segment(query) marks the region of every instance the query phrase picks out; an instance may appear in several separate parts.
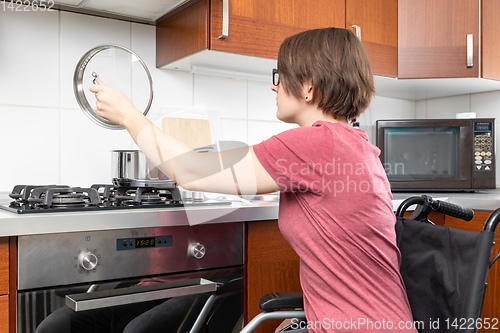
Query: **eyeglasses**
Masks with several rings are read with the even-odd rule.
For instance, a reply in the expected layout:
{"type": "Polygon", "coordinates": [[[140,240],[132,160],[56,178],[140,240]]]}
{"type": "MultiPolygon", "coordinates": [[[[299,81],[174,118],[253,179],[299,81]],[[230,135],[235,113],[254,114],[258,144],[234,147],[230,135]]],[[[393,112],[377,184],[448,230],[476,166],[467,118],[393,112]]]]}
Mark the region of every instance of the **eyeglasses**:
{"type": "Polygon", "coordinates": [[[279,74],[277,69],[273,69],[272,73],[273,77],[273,85],[278,86],[280,82],[280,79],[279,74]]]}

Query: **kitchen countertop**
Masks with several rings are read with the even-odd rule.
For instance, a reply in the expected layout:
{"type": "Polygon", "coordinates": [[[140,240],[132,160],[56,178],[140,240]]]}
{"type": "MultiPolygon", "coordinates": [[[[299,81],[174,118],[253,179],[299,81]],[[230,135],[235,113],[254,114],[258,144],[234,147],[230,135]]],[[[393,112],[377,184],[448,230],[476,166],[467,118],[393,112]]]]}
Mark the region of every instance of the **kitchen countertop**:
{"type": "MultiPolygon", "coordinates": [[[[0,236],[15,236],[41,234],[100,230],[104,230],[185,225],[194,225],[206,223],[220,223],[277,219],[278,215],[278,200],[253,200],[248,202],[234,201],[227,201],[223,204],[199,206],[129,209],[88,211],[82,212],[36,213],[18,214],[0,209],[0,236]]],[[[0,203],[5,203],[5,200],[0,200],[0,203]]]]}
{"type": "MultiPolygon", "coordinates": [[[[266,196],[265,200],[233,201],[223,205],[161,208],[142,209],[106,210],[97,211],[54,213],[24,214],[17,214],[0,209],[0,236],[16,236],[55,233],[136,228],[203,224],[204,223],[225,223],[232,222],[270,220],[278,218],[278,201],[266,196]]],[[[500,189],[469,193],[426,193],[436,199],[446,201],[477,210],[492,211],[500,207],[500,189]]],[[[412,196],[419,196],[425,193],[404,193],[396,192],[393,196],[393,206],[396,210],[403,200],[412,196]]],[[[4,194],[0,194],[0,203],[7,203],[10,199],[4,194]]]]}
{"type": "Polygon", "coordinates": [[[440,192],[418,193],[409,193],[397,192],[393,193],[393,205],[396,209],[404,199],[414,196],[421,196],[422,194],[426,194],[430,196],[434,199],[450,202],[468,208],[475,210],[489,211],[493,211],[500,207],[500,188],[493,190],[484,190],[471,193],[463,192],[440,192]]]}

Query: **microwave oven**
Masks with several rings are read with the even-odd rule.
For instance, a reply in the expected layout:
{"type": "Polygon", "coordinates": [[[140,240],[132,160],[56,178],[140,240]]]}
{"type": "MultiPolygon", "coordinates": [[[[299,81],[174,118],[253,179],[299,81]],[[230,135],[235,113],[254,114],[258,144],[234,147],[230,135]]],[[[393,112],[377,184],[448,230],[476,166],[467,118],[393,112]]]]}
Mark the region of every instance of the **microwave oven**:
{"type": "Polygon", "coordinates": [[[483,189],[492,189],[496,188],[495,173],[496,162],[495,155],[495,118],[477,119],[423,119],[401,120],[380,120],[376,122],[376,143],[381,151],[380,158],[390,182],[392,191],[473,191],[483,189]]]}

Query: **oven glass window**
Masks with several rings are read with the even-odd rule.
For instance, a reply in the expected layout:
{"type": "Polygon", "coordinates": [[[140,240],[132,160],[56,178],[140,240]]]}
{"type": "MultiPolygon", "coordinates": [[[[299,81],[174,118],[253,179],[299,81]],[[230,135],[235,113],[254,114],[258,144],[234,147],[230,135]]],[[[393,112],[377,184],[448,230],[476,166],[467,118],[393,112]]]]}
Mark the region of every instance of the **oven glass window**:
{"type": "Polygon", "coordinates": [[[459,175],[459,149],[460,127],[434,127],[432,128],[385,128],[384,167],[389,179],[393,181],[416,180],[432,180],[457,178],[459,175]]]}

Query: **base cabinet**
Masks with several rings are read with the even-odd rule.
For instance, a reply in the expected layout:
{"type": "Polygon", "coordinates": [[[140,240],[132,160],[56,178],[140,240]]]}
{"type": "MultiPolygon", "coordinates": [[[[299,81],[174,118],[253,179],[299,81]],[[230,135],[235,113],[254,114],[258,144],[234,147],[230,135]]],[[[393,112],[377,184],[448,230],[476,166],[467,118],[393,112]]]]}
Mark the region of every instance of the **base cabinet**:
{"type": "Polygon", "coordinates": [[[0,297],[0,333],[8,333],[9,331],[9,302],[8,295],[3,295],[1,296],[0,297]]]}
{"type": "MultiPolygon", "coordinates": [[[[300,286],[299,271],[299,258],[295,252],[283,237],[279,229],[277,220],[250,222],[246,223],[245,248],[245,278],[244,301],[244,320],[246,324],[254,317],[261,312],[259,305],[260,298],[266,294],[276,292],[298,292],[302,291],[300,286]]],[[[261,324],[254,332],[257,333],[263,333],[274,332],[275,328],[280,324],[281,320],[268,320],[261,324]]]]}
{"type": "Polygon", "coordinates": [[[9,331],[9,277],[9,237],[0,238],[0,333],[8,333],[9,331]]]}

